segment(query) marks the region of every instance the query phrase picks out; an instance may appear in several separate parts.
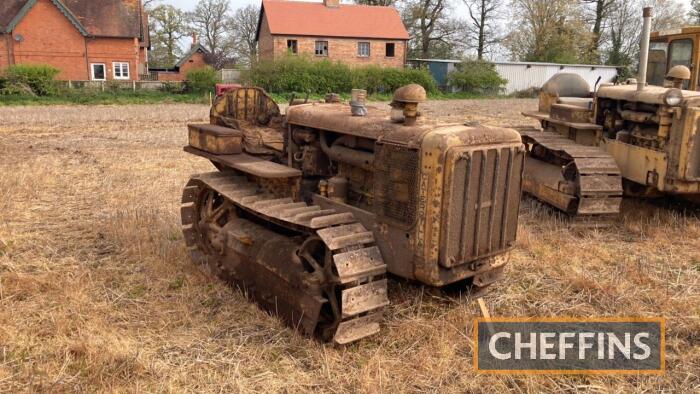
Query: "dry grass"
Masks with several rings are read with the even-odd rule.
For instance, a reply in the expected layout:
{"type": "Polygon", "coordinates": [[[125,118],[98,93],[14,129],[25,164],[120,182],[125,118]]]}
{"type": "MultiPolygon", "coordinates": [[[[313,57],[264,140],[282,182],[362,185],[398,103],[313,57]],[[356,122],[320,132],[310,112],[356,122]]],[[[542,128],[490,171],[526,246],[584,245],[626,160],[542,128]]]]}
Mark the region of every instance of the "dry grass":
{"type": "MultiPolygon", "coordinates": [[[[668,320],[667,375],[659,377],[484,376],[471,371],[471,320],[479,314],[476,303],[400,281],[392,281],[388,319],[382,335],[345,348],[333,348],[304,338],[247,302],[241,294],[200,273],[188,262],[179,230],[178,204],[181,189],[190,174],[212,169],[206,161],[184,154],[185,122],[206,119],[207,107],[192,105],[163,106],[0,108],[0,291],[0,391],[120,391],[275,392],[322,391],[521,392],[564,391],[615,392],[642,391],[700,391],[700,221],[697,214],[635,201],[626,201],[623,222],[605,231],[571,232],[556,214],[529,199],[523,203],[518,245],[507,271],[507,277],[486,300],[497,316],[665,316],[668,320]]],[[[498,110],[514,124],[519,110],[535,104],[527,100],[498,101],[489,113],[489,101],[437,103],[428,112],[451,118],[468,111],[472,119],[488,120],[498,110]]]]}

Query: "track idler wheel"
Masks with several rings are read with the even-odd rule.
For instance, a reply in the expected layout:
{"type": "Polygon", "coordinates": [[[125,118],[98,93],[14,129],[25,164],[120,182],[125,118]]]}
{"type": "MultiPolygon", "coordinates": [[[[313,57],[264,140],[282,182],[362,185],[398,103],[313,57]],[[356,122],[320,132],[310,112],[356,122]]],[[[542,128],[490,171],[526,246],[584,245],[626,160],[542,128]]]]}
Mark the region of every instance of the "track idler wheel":
{"type": "Polygon", "coordinates": [[[220,257],[224,251],[221,238],[223,226],[235,216],[235,209],[233,205],[214,190],[207,188],[202,188],[190,182],[183,192],[181,212],[181,217],[184,236],[189,253],[193,261],[199,264],[210,274],[220,276],[221,272],[220,257]]]}
{"type": "Polygon", "coordinates": [[[341,295],[339,286],[340,280],[335,271],[331,252],[326,246],[324,242],[318,236],[314,235],[306,239],[297,251],[297,255],[305,267],[318,282],[320,290],[323,296],[327,301],[321,309],[316,333],[322,340],[327,341],[331,340],[341,320],[340,299],[341,295]]]}

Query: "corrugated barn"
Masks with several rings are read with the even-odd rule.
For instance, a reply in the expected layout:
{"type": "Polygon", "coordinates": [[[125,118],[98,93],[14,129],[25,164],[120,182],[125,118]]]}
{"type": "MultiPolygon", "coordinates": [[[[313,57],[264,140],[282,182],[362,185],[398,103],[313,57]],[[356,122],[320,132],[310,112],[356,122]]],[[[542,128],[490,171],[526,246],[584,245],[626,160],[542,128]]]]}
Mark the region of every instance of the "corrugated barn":
{"type": "MultiPolygon", "coordinates": [[[[559,64],[551,63],[523,62],[494,62],[498,72],[507,82],[504,93],[509,94],[532,88],[539,88],[550,78],[555,74],[563,72],[579,74],[593,87],[600,76],[602,82],[611,82],[617,75],[617,67],[604,65],[559,64]]],[[[415,66],[427,66],[429,70],[442,89],[449,89],[447,76],[460,61],[456,60],[428,59],[413,59],[408,62],[415,66]]]]}

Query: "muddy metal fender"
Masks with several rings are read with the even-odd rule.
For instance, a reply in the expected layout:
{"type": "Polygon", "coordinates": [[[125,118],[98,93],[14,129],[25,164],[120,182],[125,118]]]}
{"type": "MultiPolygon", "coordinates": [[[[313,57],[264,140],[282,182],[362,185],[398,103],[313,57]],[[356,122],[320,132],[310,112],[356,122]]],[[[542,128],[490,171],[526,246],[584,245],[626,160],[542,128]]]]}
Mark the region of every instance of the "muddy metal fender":
{"type": "Polygon", "coordinates": [[[415,248],[416,254],[414,273],[417,279],[430,285],[439,286],[474,276],[494,268],[499,263],[505,264],[504,257],[515,244],[518,211],[522,185],[522,175],[525,150],[518,132],[510,129],[481,126],[453,125],[439,128],[426,134],[422,142],[420,162],[419,191],[415,248]],[[498,262],[492,258],[501,255],[498,262]]]}

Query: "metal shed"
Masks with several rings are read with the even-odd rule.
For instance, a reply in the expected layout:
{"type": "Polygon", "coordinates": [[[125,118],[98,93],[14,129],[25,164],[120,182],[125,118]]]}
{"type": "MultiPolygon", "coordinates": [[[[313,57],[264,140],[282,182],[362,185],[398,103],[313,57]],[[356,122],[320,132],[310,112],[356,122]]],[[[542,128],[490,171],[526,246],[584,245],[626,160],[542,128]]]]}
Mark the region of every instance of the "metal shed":
{"type": "MultiPolygon", "coordinates": [[[[574,73],[578,74],[583,78],[593,87],[596,81],[600,76],[601,82],[610,82],[616,77],[618,71],[616,66],[600,65],[566,64],[527,62],[493,62],[498,72],[507,82],[504,93],[509,94],[532,88],[539,88],[550,78],[554,75],[561,72],[574,73]]],[[[455,64],[460,63],[460,60],[431,59],[412,59],[408,62],[415,66],[426,66],[441,88],[448,89],[447,75],[455,68],[455,64]]]]}

